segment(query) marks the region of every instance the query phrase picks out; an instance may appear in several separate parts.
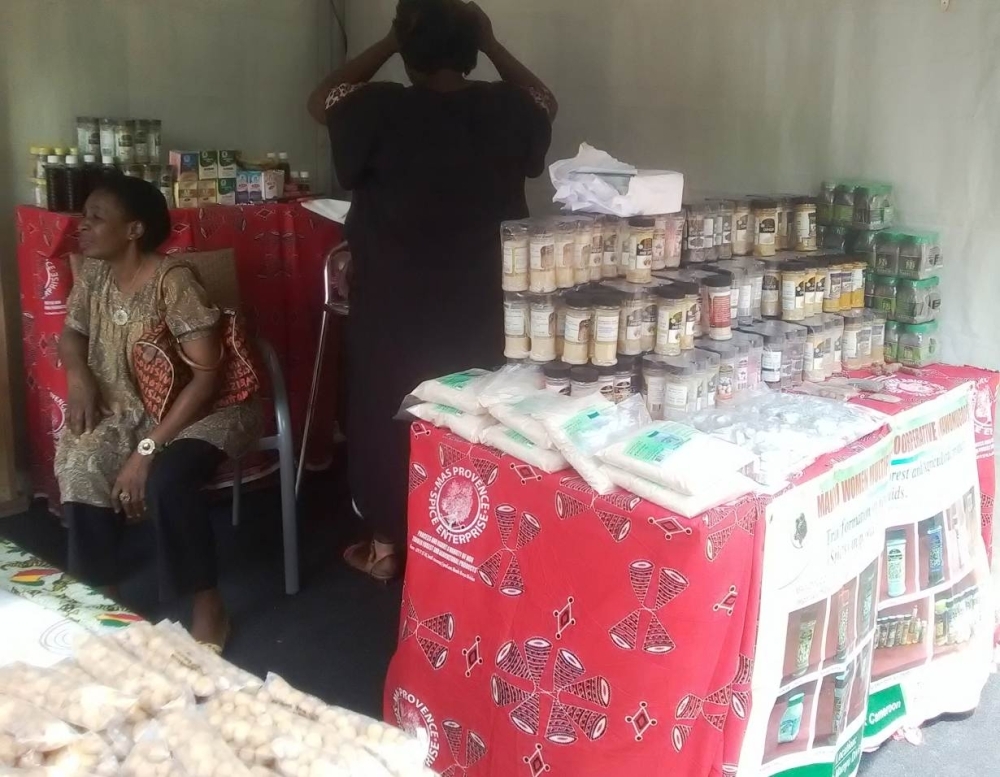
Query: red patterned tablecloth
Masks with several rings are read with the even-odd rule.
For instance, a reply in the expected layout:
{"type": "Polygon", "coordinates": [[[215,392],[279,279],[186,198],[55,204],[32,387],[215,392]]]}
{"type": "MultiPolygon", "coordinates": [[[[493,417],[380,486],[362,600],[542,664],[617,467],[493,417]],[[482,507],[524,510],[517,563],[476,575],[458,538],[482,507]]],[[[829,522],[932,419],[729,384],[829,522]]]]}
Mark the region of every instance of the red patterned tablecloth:
{"type": "MultiPolygon", "coordinates": [[[[323,301],[322,264],[326,251],[341,241],[341,227],[293,203],[257,206],[221,206],[172,210],[173,232],[161,250],[169,253],[234,249],[242,302],[251,331],[269,340],[281,360],[290,397],[294,428],[298,436],[304,422],[323,301]]],[[[68,256],[77,251],[78,217],[25,206],[16,209],[24,356],[26,369],[27,422],[29,438],[31,473],[35,492],[58,505],[58,491],[52,471],[54,437],[65,424],[66,377],[58,360],[57,346],[73,281],[68,256]]],[[[322,461],[330,452],[324,444],[332,438],[334,406],[330,379],[322,392],[312,439],[318,441],[309,458],[322,461]]]]}
{"type": "MultiPolygon", "coordinates": [[[[623,492],[601,498],[571,471],[548,476],[509,456],[418,422],[413,425],[410,468],[409,547],[398,648],[388,673],[384,701],[385,719],[427,736],[435,769],[447,777],[670,775],[725,777],[735,774],[751,704],[750,680],[757,639],[766,498],[749,496],[689,520],[623,492]]],[[[984,508],[983,532],[990,539],[994,487],[992,437],[999,374],[968,368],[939,367],[920,376],[898,376],[884,385],[901,402],[876,408],[893,416],[965,382],[976,383],[976,430],[984,508]]],[[[792,481],[795,487],[889,434],[885,425],[870,436],[814,463],[792,481]]]]}

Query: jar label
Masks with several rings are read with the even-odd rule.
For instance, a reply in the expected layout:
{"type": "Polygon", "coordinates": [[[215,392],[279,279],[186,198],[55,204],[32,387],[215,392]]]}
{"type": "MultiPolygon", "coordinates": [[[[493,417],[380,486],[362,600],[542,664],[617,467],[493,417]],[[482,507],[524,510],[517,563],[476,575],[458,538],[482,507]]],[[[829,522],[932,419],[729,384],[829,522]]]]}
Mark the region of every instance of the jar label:
{"type": "Polygon", "coordinates": [[[589,240],[584,243],[578,239],[574,245],[574,252],[573,265],[576,270],[588,269],[590,266],[590,259],[591,245],[589,240]]]}
{"type": "Polygon", "coordinates": [[[762,372],[762,379],[766,382],[770,383],[779,382],[781,378],[782,358],[782,351],[766,350],[762,354],[761,364],[762,372]]]}
{"type": "Polygon", "coordinates": [[[520,244],[513,242],[508,242],[504,244],[503,257],[503,272],[508,275],[515,274],[525,274],[528,270],[528,248],[526,244],[520,244]]]}
{"type": "Polygon", "coordinates": [[[555,334],[556,316],[554,308],[548,307],[541,308],[533,308],[530,313],[530,320],[531,336],[533,340],[537,338],[543,339],[548,338],[554,338],[555,334]]]}
{"type": "Polygon", "coordinates": [[[842,341],[842,357],[844,362],[852,361],[859,357],[859,332],[856,330],[845,330],[842,341]]]}
{"type": "Polygon", "coordinates": [[[857,351],[862,358],[867,358],[871,356],[871,350],[872,344],[871,331],[871,327],[864,327],[858,332],[857,343],[857,351]]]}
{"type": "Polygon", "coordinates": [[[711,291],[709,294],[709,325],[711,329],[724,328],[729,328],[731,325],[731,291],[721,292],[711,291]]]}
{"type": "Polygon", "coordinates": [[[794,279],[782,280],[781,303],[782,309],[786,312],[795,311],[798,306],[804,307],[804,290],[801,284],[794,279]],[[798,301],[801,293],[801,303],[798,301]]]}
{"type": "Polygon", "coordinates": [[[654,236],[652,246],[652,256],[655,261],[659,261],[664,259],[666,255],[666,237],[665,233],[659,233],[654,236]]]}
{"type": "Polygon", "coordinates": [[[509,337],[521,337],[525,336],[527,329],[527,311],[522,307],[505,305],[504,312],[504,317],[505,335],[509,337]]]}
{"type": "Polygon", "coordinates": [[[768,246],[774,245],[775,241],[776,228],[776,218],[767,217],[757,221],[757,244],[768,246]]]}
{"type": "Polygon", "coordinates": [[[731,401],[734,395],[734,372],[732,364],[727,364],[723,363],[720,368],[717,386],[717,392],[716,396],[718,401],[731,401]]]}
{"type": "Polygon", "coordinates": [[[670,409],[682,411],[687,409],[688,399],[688,386],[684,383],[669,383],[665,385],[665,405],[670,409]]]}
{"type": "Polygon", "coordinates": [[[651,269],[653,256],[653,242],[652,238],[647,238],[636,242],[635,246],[634,261],[634,269],[638,270],[651,269]]]}
{"type": "Polygon", "coordinates": [[[554,259],[556,268],[565,270],[573,268],[573,261],[575,245],[575,240],[571,237],[557,237],[554,246],[554,259]]]}
{"type": "Polygon", "coordinates": [[[619,317],[617,313],[613,314],[608,312],[598,311],[595,315],[596,324],[595,327],[595,341],[605,343],[614,343],[618,341],[619,317]]]}
{"type": "Polygon", "coordinates": [[[538,240],[532,239],[530,245],[530,270],[552,270],[555,266],[554,260],[555,252],[555,247],[554,240],[538,240]]]}
{"type": "Polygon", "coordinates": [[[693,303],[686,310],[684,321],[684,333],[686,337],[693,337],[695,333],[700,314],[700,307],[698,303],[693,303]]]}
{"type": "Polygon", "coordinates": [[[566,313],[564,338],[568,342],[579,344],[588,344],[591,338],[591,334],[593,317],[589,311],[583,311],[568,309],[566,313]]]}
{"type": "Polygon", "coordinates": [[[666,379],[662,376],[648,377],[645,379],[646,389],[646,402],[647,408],[654,420],[661,420],[666,390],[666,379]]]}

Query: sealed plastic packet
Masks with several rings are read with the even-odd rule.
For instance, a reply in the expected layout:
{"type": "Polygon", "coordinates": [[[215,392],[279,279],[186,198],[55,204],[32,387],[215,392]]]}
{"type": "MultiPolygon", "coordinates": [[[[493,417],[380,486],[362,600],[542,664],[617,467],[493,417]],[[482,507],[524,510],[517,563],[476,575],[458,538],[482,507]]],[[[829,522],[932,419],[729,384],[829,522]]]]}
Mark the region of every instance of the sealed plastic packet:
{"type": "Polygon", "coordinates": [[[275,767],[277,772],[285,777],[297,777],[303,774],[317,777],[395,777],[386,766],[365,749],[353,743],[346,741],[339,745],[335,751],[325,751],[313,748],[298,740],[283,736],[273,743],[276,759],[275,767]]]}
{"type": "Polygon", "coordinates": [[[193,700],[187,688],[173,681],[134,658],[116,640],[93,635],[86,638],[77,646],[76,655],[79,666],[102,682],[128,695],[137,697],[142,708],[153,716],[163,708],[190,705],[193,700]]]}
{"type": "Polygon", "coordinates": [[[124,777],[186,777],[186,773],[175,760],[162,729],[159,725],[154,723],[146,728],[136,741],[134,746],[123,762],[121,772],[124,777]]]}
{"type": "Polygon", "coordinates": [[[175,648],[170,640],[150,623],[143,621],[134,624],[122,632],[118,638],[128,651],[146,665],[153,666],[172,681],[190,689],[196,697],[204,699],[216,693],[218,688],[213,676],[188,658],[175,648]]]}
{"type": "Polygon", "coordinates": [[[92,732],[85,734],[65,747],[46,755],[45,764],[46,771],[51,775],[89,777],[115,777],[120,774],[120,764],[108,743],[97,734],[92,732]]]}
{"type": "Polygon", "coordinates": [[[27,750],[26,746],[20,743],[17,738],[10,734],[4,732],[0,732],[0,767],[7,766],[14,766],[20,758],[27,750]]]}
{"type": "Polygon", "coordinates": [[[478,400],[480,405],[488,410],[497,404],[513,404],[545,387],[545,378],[542,370],[538,365],[508,365],[491,374],[484,382],[479,392],[478,400]]]}
{"type": "Polygon", "coordinates": [[[12,736],[23,749],[40,753],[46,753],[64,748],[79,738],[79,734],[64,721],[25,701],[10,695],[0,693],[0,732],[12,736]]]}
{"type": "Polygon", "coordinates": [[[120,725],[136,719],[138,700],[100,683],[68,661],[45,669],[17,662],[0,668],[0,685],[12,694],[85,731],[101,732],[115,725],[120,725]]]}
{"type": "Polygon", "coordinates": [[[599,494],[607,494],[614,490],[615,485],[603,470],[603,465],[597,457],[598,452],[650,424],[651,418],[640,394],[617,405],[597,395],[571,398],[554,409],[547,409],[535,416],[544,425],[557,449],[584,480],[599,494]]]}
{"type": "Polygon", "coordinates": [[[487,429],[483,436],[483,443],[495,448],[547,473],[553,473],[562,471],[568,468],[569,464],[564,456],[558,450],[548,450],[539,447],[518,432],[503,425],[498,424],[487,429]]]}
{"type": "Polygon", "coordinates": [[[604,462],[685,495],[692,496],[717,489],[728,476],[754,466],[756,458],[752,452],[727,442],[710,437],[687,425],[670,421],[662,421],[642,429],[600,451],[599,456],[604,462]]]}
{"type": "Polygon", "coordinates": [[[420,403],[407,408],[405,412],[417,418],[438,427],[445,428],[463,439],[476,444],[482,443],[482,435],[486,428],[495,424],[497,420],[487,415],[473,415],[449,406],[433,403],[420,403]]]}
{"type": "Polygon", "coordinates": [[[634,474],[605,463],[603,470],[615,485],[643,499],[687,518],[695,518],[708,510],[731,501],[758,488],[756,482],[742,475],[732,474],[719,484],[718,488],[702,492],[696,496],[683,494],[634,474]]]}
{"type": "Polygon", "coordinates": [[[159,718],[167,743],[176,760],[191,777],[250,777],[250,770],[208,724],[201,714],[194,710],[189,709],[167,712],[159,718]]]}
{"type": "MultiPolygon", "coordinates": [[[[418,401],[440,404],[455,408],[471,415],[481,415],[487,412],[479,403],[478,398],[480,392],[492,373],[480,369],[472,369],[423,382],[410,393],[418,401]]],[[[412,402],[407,401],[403,409],[412,402]]]]}
{"type": "Polygon", "coordinates": [[[218,690],[235,690],[249,688],[259,688],[264,684],[261,679],[231,664],[209,649],[195,641],[183,627],[173,621],[165,620],[158,623],[154,628],[157,633],[167,640],[179,656],[203,674],[211,677],[218,690]]]}

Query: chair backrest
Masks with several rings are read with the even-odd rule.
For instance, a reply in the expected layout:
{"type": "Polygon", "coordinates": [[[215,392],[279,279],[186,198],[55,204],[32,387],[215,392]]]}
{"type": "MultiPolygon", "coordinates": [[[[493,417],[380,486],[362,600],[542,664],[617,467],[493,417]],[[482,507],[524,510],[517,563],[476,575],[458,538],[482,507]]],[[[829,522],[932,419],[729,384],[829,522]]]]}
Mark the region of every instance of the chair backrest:
{"type": "Polygon", "coordinates": [[[171,257],[189,263],[195,267],[205,287],[211,302],[221,308],[240,309],[240,295],[233,249],[228,248],[214,251],[176,254],[171,257]]]}

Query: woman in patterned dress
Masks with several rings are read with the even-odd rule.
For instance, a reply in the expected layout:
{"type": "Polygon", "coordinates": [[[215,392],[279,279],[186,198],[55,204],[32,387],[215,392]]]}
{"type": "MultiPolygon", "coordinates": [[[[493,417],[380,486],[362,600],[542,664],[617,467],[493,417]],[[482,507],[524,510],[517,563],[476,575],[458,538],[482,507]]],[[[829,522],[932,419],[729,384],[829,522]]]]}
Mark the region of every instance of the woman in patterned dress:
{"type": "Polygon", "coordinates": [[[557,106],[550,90],[495,39],[490,21],[476,4],[450,0],[400,0],[390,34],[324,80],[309,97],[309,112],[329,129],[335,170],[340,184],[354,194],[345,229],[352,253],[348,338],[348,455],[351,490],[358,509],[370,526],[372,538],[349,548],[344,557],[350,565],[378,580],[390,580],[400,572],[399,552],[406,535],[408,426],[393,419],[405,395],[422,380],[477,366],[493,368],[503,361],[503,328],[499,228],[502,221],[527,217],[524,179],[542,174],[557,106]],[[412,86],[369,82],[394,54],[400,53],[412,86]],[[491,83],[468,80],[481,50],[494,64],[503,82],[491,83]]]}
{"type": "Polygon", "coordinates": [[[174,262],[155,252],[170,234],[170,217],[163,195],[152,185],[135,177],[108,176],[86,202],[78,240],[85,257],[78,261],[59,350],[68,378],[68,427],[57,442],[55,468],[69,530],[69,571],[82,581],[115,595],[119,578],[118,548],[125,524],[149,516],[155,521],[161,597],[192,597],[192,634],[197,640],[222,648],[229,624],[217,585],[214,541],[204,489],[226,457],[241,456],[260,435],[263,415],[256,399],[211,413],[210,409],[217,389],[218,370],[193,370],[193,377],[158,423],[146,412],[135,382],[131,357],[133,344],[164,315],[166,323],[190,360],[205,366],[218,364],[221,345],[217,325],[221,315],[188,267],[171,269],[162,282],[163,307],[157,301],[161,277],[174,262]]]}

